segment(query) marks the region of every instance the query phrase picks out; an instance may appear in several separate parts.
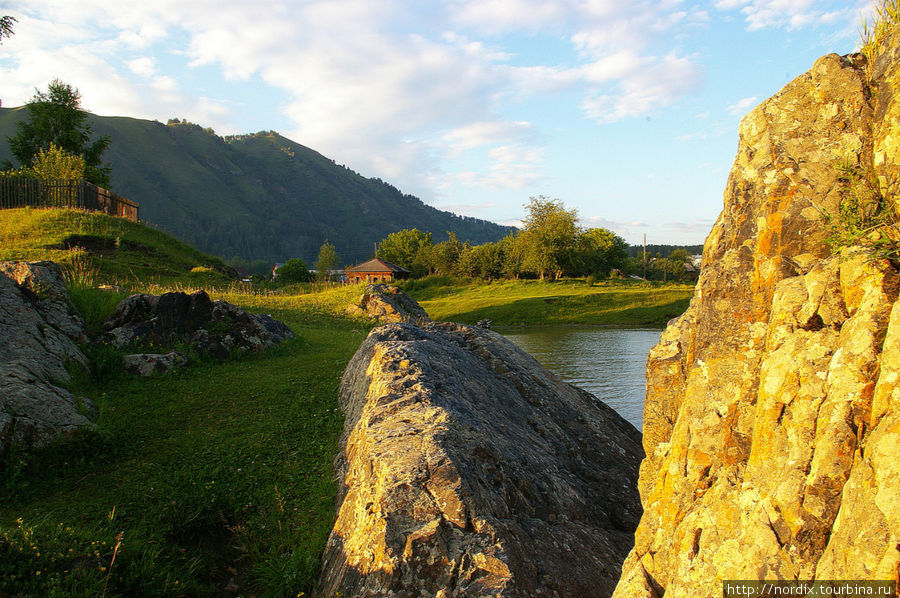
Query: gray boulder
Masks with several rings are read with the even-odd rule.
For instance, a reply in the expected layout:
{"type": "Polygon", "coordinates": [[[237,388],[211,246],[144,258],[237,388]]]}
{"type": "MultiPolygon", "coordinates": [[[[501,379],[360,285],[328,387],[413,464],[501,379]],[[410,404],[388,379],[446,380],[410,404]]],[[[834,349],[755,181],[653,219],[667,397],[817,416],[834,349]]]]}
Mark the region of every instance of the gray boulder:
{"type": "Polygon", "coordinates": [[[642,452],[640,433],[598,399],[559,380],[511,342],[489,330],[457,324],[428,322],[420,325],[392,324],[373,330],[347,366],[340,389],[340,404],[346,415],[342,446],[336,465],[339,486],[337,520],[326,545],[318,595],[422,597],[491,596],[529,597],[554,596],[609,596],[618,580],[621,564],[633,544],[633,533],[642,513],[636,486],[642,452]]]}
{"type": "Polygon", "coordinates": [[[117,347],[132,345],[156,345],[167,344],[177,340],[185,340],[198,350],[218,358],[224,358],[235,349],[259,351],[294,336],[287,326],[268,315],[252,314],[222,300],[212,301],[204,290],[189,295],[182,292],[172,292],[161,295],[135,294],[122,301],[117,307],[116,312],[102,325],[107,332],[101,337],[101,341],[117,347]]]}
{"type": "Polygon", "coordinates": [[[28,447],[44,445],[55,438],[92,425],[88,415],[94,410],[89,401],[75,397],[62,386],[71,380],[66,365],[87,366],[86,360],[76,343],[86,341],[84,324],[71,308],[67,288],[59,266],[51,262],[0,262],[0,452],[7,450],[12,442],[28,447]]]}

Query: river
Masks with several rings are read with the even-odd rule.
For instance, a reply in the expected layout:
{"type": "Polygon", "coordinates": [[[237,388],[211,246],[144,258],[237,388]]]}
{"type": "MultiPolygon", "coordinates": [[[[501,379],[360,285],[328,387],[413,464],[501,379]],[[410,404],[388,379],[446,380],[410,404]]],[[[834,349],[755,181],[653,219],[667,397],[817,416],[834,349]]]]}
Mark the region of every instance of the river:
{"type": "Polygon", "coordinates": [[[497,330],[533,356],[543,365],[566,381],[590,392],[605,402],[641,431],[645,386],[645,366],[648,352],[659,340],[662,330],[654,328],[553,327],[537,327],[522,329],[501,329],[497,330]]]}

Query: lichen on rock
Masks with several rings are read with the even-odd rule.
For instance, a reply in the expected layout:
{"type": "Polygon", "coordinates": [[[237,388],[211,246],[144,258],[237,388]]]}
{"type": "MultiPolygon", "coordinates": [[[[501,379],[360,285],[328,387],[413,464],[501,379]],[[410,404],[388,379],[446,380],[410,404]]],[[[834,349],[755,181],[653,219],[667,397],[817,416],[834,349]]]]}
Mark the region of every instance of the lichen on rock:
{"type": "Polygon", "coordinates": [[[423,597],[478,596],[609,596],[641,513],[635,483],[641,453],[639,432],[598,399],[559,380],[511,342],[490,330],[457,324],[428,322],[420,325],[392,324],[373,330],[348,365],[341,384],[340,401],[346,416],[341,452],[336,463],[339,488],[337,520],[326,547],[319,595],[423,597]]]}
{"type": "Polygon", "coordinates": [[[899,275],[895,265],[859,248],[846,247],[835,253],[827,242],[827,215],[838,211],[844,186],[836,164],[851,161],[887,179],[898,166],[888,155],[897,142],[893,74],[900,64],[881,65],[879,81],[867,81],[862,55],[827,56],[741,120],[739,149],[726,188],[724,209],[705,244],[702,274],[688,311],[669,326],[649,357],[640,489],[645,512],[614,596],[717,596],[725,579],[897,579],[900,562],[900,506],[898,411],[899,275]]]}

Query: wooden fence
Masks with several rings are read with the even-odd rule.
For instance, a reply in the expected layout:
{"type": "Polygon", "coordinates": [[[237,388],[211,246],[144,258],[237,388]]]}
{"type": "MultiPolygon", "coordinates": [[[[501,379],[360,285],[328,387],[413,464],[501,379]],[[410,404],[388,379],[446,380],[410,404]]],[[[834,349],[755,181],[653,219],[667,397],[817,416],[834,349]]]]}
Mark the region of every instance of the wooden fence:
{"type": "Polygon", "coordinates": [[[22,177],[0,178],[0,209],[27,207],[68,207],[101,212],[138,222],[139,205],[134,202],[105,189],[83,180],[54,180],[46,181],[22,177]]]}

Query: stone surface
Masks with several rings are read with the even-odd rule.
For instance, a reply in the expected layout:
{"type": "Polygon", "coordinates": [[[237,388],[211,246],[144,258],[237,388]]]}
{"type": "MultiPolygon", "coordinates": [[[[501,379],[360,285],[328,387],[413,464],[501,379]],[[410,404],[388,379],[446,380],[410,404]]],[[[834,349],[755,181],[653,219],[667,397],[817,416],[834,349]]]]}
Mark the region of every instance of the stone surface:
{"type": "Polygon", "coordinates": [[[205,291],[198,291],[190,295],[180,292],[166,293],[162,295],[136,294],[125,299],[118,305],[115,313],[103,325],[106,332],[100,340],[116,347],[132,345],[154,345],[167,344],[176,339],[185,339],[199,351],[208,353],[218,358],[224,358],[234,349],[259,351],[294,336],[287,326],[268,315],[250,313],[222,300],[212,301],[205,291]]]}
{"type": "Polygon", "coordinates": [[[337,521],[326,546],[319,595],[416,597],[487,596],[530,597],[553,596],[608,596],[612,591],[641,511],[636,490],[637,471],[641,453],[639,432],[594,396],[563,383],[508,340],[486,329],[447,323],[425,323],[421,325],[393,324],[374,329],[350,362],[341,383],[340,399],[346,418],[341,451],[336,464],[339,486],[337,521]]]}
{"type": "Polygon", "coordinates": [[[187,365],[188,361],[184,355],[176,351],[172,351],[166,354],[134,354],[123,356],[123,365],[127,371],[145,377],[160,373],[164,373],[183,366],[187,365]]]}
{"type": "Polygon", "coordinates": [[[742,119],[738,153],[726,187],[724,209],[706,242],[701,277],[688,311],[670,325],[649,357],[640,489],[644,513],[614,596],[720,596],[723,579],[898,579],[900,547],[900,445],[897,380],[900,375],[900,312],[897,303],[900,275],[894,265],[850,248],[832,256],[822,213],[835,213],[845,189],[835,164],[856,163],[887,180],[896,180],[900,143],[893,93],[897,43],[892,40],[874,85],[868,84],[863,57],[829,55],[742,119]]]}
{"type": "Polygon", "coordinates": [[[396,323],[400,322],[413,323],[428,321],[428,316],[424,309],[412,298],[395,286],[383,284],[366,285],[366,290],[357,304],[348,307],[347,312],[352,315],[368,317],[375,319],[381,323],[396,323]]]}
{"type": "Polygon", "coordinates": [[[88,416],[93,406],[84,399],[77,398],[61,386],[71,380],[66,366],[70,364],[86,367],[86,360],[76,343],[86,341],[83,321],[72,311],[65,282],[58,266],[50,262],[0,262],[0,453],[4,452],[13,441],[27,447],[43,445],[59,436],[73,433],[79,429],[92,425],[88,416]]]}

